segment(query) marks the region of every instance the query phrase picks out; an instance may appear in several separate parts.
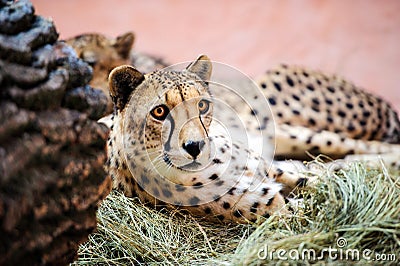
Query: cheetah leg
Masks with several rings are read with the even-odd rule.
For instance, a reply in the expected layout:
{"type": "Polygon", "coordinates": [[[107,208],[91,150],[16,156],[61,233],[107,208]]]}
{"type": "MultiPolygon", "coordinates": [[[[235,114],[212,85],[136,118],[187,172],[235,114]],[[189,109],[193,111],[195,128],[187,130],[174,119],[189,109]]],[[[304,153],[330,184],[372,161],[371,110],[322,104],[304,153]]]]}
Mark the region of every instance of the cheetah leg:
{"type": "MultiPolygon", "coordinates": [[[[225,197],[232,197],[233,203],[231,211],[231,219],[237,220],[239,221],[244,218],[251,221],[256,219],[259,216],[268,217],[273,214],[284,215],[282,216],[290,215],[290,211],[286,207],[286,199],[282,192],[283,186],[268,176],[263,181],[263,182],[255,184],[243,190],[234,191],[233,196],[226,194],[225,197]]],[[[238,187],[246,187],[246,181],[241,179],[242,184],[238,184],[238,187]]],[[[222,197],[220,201],[225,201],[222,197]]],[[[272,176],[272,171],[269,172],[272,176]]]]}
{"type": "Polygon", "coordinates": [[[307,184],[308,178],[307,178],[300,173],[300,171],[295,172],[289,171],[285,168],[282,169],[277,167],[276,165],[272,165],[268,171],[267,176],[274,179],[275,181],[284,185],[283,188],[282,193],[285,197],[286,196],[296,188],[301,187],[305,187],[307,184]]]}

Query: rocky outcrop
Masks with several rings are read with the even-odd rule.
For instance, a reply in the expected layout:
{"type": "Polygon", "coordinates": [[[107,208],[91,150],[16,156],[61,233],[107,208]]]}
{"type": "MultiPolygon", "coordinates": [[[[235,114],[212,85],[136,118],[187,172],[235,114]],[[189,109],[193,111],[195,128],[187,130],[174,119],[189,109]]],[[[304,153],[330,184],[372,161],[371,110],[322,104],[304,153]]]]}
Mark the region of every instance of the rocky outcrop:
{"type": "Polygon", "coordinates": [[[100,90],[96,90],[87,85],[91,78],[92,72],[91,67],[77,57],[73,49],[64,43],[58,41],[58,34],[52,21],[35,15],[33,5],[27,0],[12,1],[0,0],[0,265],[10,265],[65,264],[72,261],[75,256],[79,243],[87,239],[88,234],[96,228],[96,211],[99,201],[107,195],[111,186],[110,179],[103,170],[103,164],[106,158],[104,148],[108,133],[106,127],[95,122],[106,112],[107,98],[100,90]]]}

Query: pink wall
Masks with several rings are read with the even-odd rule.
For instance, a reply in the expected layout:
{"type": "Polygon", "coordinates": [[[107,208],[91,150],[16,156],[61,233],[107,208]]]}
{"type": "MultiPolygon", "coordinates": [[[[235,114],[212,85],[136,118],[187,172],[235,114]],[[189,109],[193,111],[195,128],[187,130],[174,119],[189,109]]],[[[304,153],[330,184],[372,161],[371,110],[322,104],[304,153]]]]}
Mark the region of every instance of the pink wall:
{"type": "Polygon", "coordinates": [[[364,0],[298,1],[263,0],[239,1],[185,1],[173,0],[169,1],[97,0],[33,0],[37,13],[54,19],[62,38],[70,37],[83,32],[101,32],[114,36],[125,31],[134,31],[137,37],[135,46],[138,50],[162,56],[172,63],[194,59],[199,53],[204,53],[214,60],[220,61],[233,65],[248,74],[254,76],[279,63],[299,64],[331,73],[336,72],[368,90],[376,93],[393,103],[397,110],[400,110],[400,1],[395,0],[373,1],[364,0]]]}

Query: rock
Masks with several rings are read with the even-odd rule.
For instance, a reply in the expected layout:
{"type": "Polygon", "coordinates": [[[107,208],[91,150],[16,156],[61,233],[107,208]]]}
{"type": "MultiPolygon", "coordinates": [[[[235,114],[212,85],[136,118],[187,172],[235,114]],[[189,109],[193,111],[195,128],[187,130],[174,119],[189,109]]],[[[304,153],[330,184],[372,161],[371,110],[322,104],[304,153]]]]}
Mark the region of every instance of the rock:
{"type": "Polygon", "coordinates": [[[19,105],[24,108],[35,110],[42,110],[50,108],[55,108],[61,105],[65,92],[68,80],[68,74],[67,70],[63,69],[58,69],[51,73],[50,74],[47,81],[29,90],[23,89],[15,85],[8,89],[8,93],[9,97],[19,105]]]}
{"type": "Polygon", "coordinates": [[[32,57],[32,51],[46,44],[50,43],[54,43],[58,38],[58,34],[52,22],[46,19],[40,17],[36,17],[31,29],[19,33],[15,35],[8,35],[0,34],[0,58],[5,60],[23,64],[30,64],[32,57]]]}
{"type": "Polygon", "coordinates": [[[82,124],[87,119],[86,115],[74,110],[61,109],[55,112],[48,110],[38,113],[38,126],[41,133],[50,143],[58,143],[75,144],[77,140],[77,133],[75,129],[76,125],[82,124]]]}
{"type": "Polygon", "coordinates": [[[30,85],[36,85],[40,82],[44,81],[47,77],[48,72],[46,68],[37,68],[15,64],[10,62],[6,62],[0,59],[0,68],[2,68],[3,74],[3,79],[6,79],[15,84],[23,86],[30,85]]]}
{"type": "Polygon", "coordinates": [[[80,84],[87,84],[92,79],[92,75],[93,73],[92,69],[87,63],[80,59],[75,57],[67,57],[58,59],[59,64],[64,66],[68,71],[69,75],[69,79],[67,85],[67,89],[74,88],[78,86],[80,86],[80,84]]]}
{"type": "Polygon", "coordinates": [[[107,105],[108,99],[101,90],[91,88],[90,86],[86,86],[82,87],[79,87],[68,91],[65,97],[65,102],[64,106],[85,112],[91,119],[98,120],[106,114],[107,109],[107,105]]]}
{"type": "Polygon", "coordinates": [[[25,0],[19,0],[18,2],[13,4],[11,1],[5,1],[0,4],[4,6],[0,11],[0,25],[3,25],[0,29],[0,33],[7,34],[15,34],[27,30],[31,25],[33,21],[34,17],[34,9],[32,5],[29,1],[25,0]]]}
{"type": "Polygon", "coordinates": [[[57,41],[58,35],[52,22],[34,14],[34,9],[28,0],[11,1],[0,0],[0,244],[0,265],[64,265],[73,261],[79,246],[96,227],[96,212],[98,204],[111,190],[111,180],[103,168],[106,157],[104,149],[109,130],[96,122],[106,108],[107,104],[105,95],[87,85],[92,76],[92,68],[76,57],[74,50],[65,43],[57,41]]]}
{"type": "Polygon", "coordinates": [[[104,144],[103,140],[107,138],[108,136],[108,129],[105,125],[89,120],[83,126],[80,131],[78,137],[78,141],[81,145],[85,145],[93,147],[102,148],[104,148],[104,144]]]}
{"type": "Polygon", "coordinates": [[[2,155],[0,155],[0,173],[1,175],[0,184],[4,185],[15,175],[29,163],[44,148],[45,142],[44,138],[38,134],[31,135],[29,134],[24,134],[21,138],[9,139],[8,143],[4,143],[1,148],[2,150],[2,155]]]}
{"type": "Polygon", "coordinates": [[[6,0],[0,0],[0,7],[2,7],[6,5],[10,2],[12,1],[6,0]]]}
{"type": "Polygon", "coordinates": [[[21,108],[18,108],[16,104],[11,102],[0,102],[0,142],[4,140],[13,135],[18,135],[34,123],[36,117],[35,113],[29,111],[21,108]]]}
{"type": "Polygon", "coordinates": [[[33,53],[33,59],[35,60],[32,66],[36,68],[54,68],[54,66],[61,66],[67,70],[69,75],[68,82],[66,88],[69,89],[77,87],[81,84],[85,84],[89,83],[92,78],[93,72],[91,67],[84,61],[76,56],[75,52],[72,47],[71,47],[64,42],[57,42],[53,45],[47,45],[33,53]]]}

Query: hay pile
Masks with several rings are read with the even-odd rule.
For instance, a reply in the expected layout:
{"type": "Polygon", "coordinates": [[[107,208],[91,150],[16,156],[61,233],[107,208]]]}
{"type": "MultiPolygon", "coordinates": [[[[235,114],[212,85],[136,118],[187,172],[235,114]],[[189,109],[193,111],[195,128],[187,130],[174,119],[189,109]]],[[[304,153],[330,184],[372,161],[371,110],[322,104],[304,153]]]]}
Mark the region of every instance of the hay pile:
{"type": "Polygon", "coordinates": [[[266,221],[251,225],[218,225],[205,223],[178,212],[156,211],[143,206],[135,199],[129,199],[117,192],[112,192],[98,210],[98,232],[91,235],[88,242],[81,245],[78,259],[73,265],[99,264],[120,265],[134,264],[205,265],[260,265],[281,263],[298,264],[297,257],[305,264],[316,262],[326,263],[335,260],[335,254],[340,265],[351,261],[356,264],[364,265],[368,259],[381,259],[370,262],[374,264],[400,263],[400,180],[399,173],[388,173],[386,169],[368,169],[363,164],[350,164],[348,169],[332,173],[327,170],[321,178],[322,182],[299,196],[304,197],[304,206],[298,208],[292,218],[280,220],[272,216],[266,221]],[[278,254],[279,248],[287,252],[278,254]]]}

